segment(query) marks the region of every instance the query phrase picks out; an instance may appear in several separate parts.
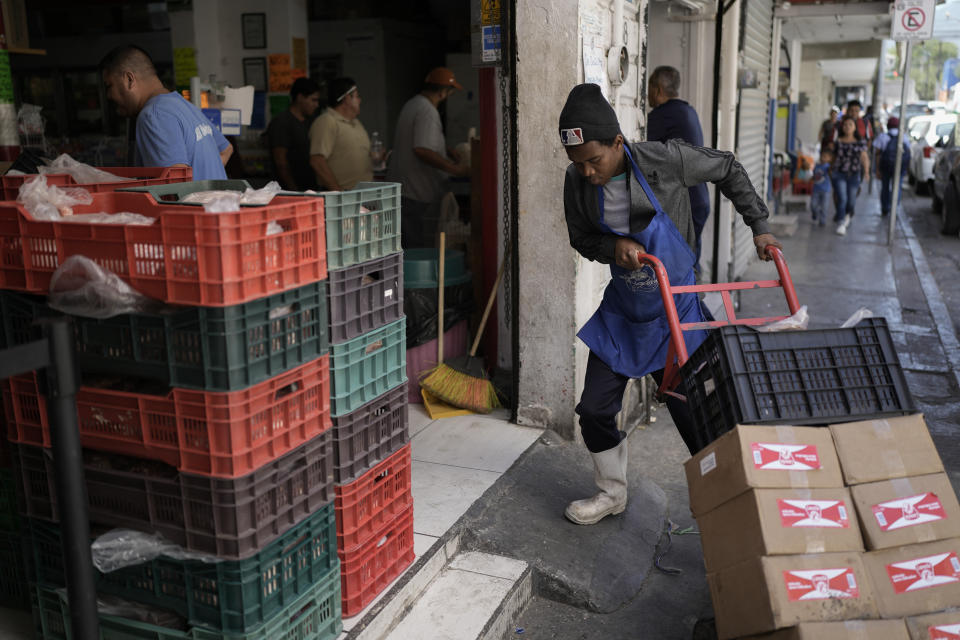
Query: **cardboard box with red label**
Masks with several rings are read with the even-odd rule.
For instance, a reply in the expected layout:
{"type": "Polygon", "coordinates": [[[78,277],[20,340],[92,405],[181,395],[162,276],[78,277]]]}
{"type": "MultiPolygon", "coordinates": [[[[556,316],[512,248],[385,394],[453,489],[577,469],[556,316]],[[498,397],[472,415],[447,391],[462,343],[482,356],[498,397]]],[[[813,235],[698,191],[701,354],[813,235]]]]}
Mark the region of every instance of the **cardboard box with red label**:
{"type": "Polygon", "coordinates": [[[935,612],[960,605],[960,537],[928,543],[864,553],[864,562],[876,592],[878,608],[882,617],[887,618],[911,616],[935,612]]]}
{"type": "Polygon", "coordinates": [[[721,640],[788,627],[807,621],[833,621],[877,618],[878,614],[872,586],[858,552],[755,557],[707,576],[714,607],[718,635],[721,640]]]}
{"type": "Polygon", "coordinates": [[[911,640],[903,620],[851,620],[839,622],[812,622],[802,623],[796,626],[757,636],[750,636],[740,640],[911,640]]]}
{"type": "Polygon", "coordinates": [[[697,518],[707,572],[714,572],[752,557],[768,555],[791,555],[845,551],[863,551],[863,544],[859,527],[848,488],[826,489],[752,489],[697,518]]]}
{"type": "Polygon", "coordinates": [[[830,425],[846,486],[891,479],[916,476],[942,472],[944,468],[921,413],[908,416],[830,425]]]}
{"type": "Polygon", "coordinates": [[[866,548],[875,550],[956,537],[960,537],[960,506],[949,479],[945,473],[909,477],[857,485],[850,489],[862,526],[866,548]]]}
{"type": "Polygon", "coordinates": [[[960,609],[950,612],[940,613],[922,616],[907,618],[906,623],[910,636],[910,640],[960,640],[960,609]]]}
{"type": "Polygon", "coordinates": [[[812,427],[739,425],[713,442],[684,464],[693,516],[698,517],[752,488],[841,488],[843,484],[839,463],[830,433],[827,429],[812,427]]]}

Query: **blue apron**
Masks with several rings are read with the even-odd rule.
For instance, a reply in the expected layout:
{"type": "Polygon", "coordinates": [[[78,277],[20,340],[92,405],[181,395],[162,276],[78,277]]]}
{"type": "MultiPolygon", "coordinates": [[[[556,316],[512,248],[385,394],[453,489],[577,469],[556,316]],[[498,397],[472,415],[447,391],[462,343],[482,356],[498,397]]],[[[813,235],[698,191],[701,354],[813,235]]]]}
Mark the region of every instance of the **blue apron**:
{"type": "MultiPolygon", "coordinates": [[[[631,378],[638,378],[665,367],[670,333],[658,282],[651,266],[645,264],[640,270],[627,270],[615,264],[610,264],[612,278],[605,290],[602,302],[593,316],[578,332],[578,337],[604,362],[615,372],[631,378]]],[[[631,238],[646,248],[647,253],[656,256],[663,263],[672,286],[693,285],[695,281],[696,256],[662,208],[629,152],[625,147],[634,175],[655,210],[654,218],[642,232],[628,235],[614,231],[604,221],[603,186],[598,186],[600,225],[607,232],[631,238]]],[[[681,323],[703,321],[699,298],[695,292],[673,295],[681,323]]],[[[683,332],[688,353],[692,353],[707,337],[705,330],[683,332]]]]}

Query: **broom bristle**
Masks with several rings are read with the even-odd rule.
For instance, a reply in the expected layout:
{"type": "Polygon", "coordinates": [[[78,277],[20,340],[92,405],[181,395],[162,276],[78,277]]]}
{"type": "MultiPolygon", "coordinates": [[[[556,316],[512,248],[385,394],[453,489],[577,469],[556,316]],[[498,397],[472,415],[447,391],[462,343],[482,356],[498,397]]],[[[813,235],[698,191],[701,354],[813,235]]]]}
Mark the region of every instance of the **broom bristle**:
{"type": "Polygon", "coordinates": [[[447,404],[480,413],[488,413],[493,409],[501,406],[498,399],[493,384],[488,380],[471,376],[458,371],[444,364],[441,364],[421,379],[421,386],[434,396],[447,404]]]}

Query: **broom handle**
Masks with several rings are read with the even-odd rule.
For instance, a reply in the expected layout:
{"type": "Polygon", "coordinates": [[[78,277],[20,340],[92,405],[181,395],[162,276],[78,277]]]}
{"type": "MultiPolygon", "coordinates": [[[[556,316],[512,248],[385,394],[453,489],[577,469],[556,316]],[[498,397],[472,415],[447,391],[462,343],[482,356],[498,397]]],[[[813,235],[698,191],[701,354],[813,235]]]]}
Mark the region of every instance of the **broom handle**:
{"type": "Polygon", "coordinates": [[[500,266],[498,272],[494,285],[490,294],[473,343],[469,355],[472,359],[475,355],[479,344],[500,285],[509,253],[509,251],[504,256],[500,266]]]}
{"type": "Polygon", "coordinates": [[[437,339],[438,347],[438,364],[442,363],[444,359],[443,339],[444,329],[444,291],[445,269],[445,232],[441,231],[439,243],[439,268],[438,279],[439,283],[438,300],[438,335],[437,339]]]}

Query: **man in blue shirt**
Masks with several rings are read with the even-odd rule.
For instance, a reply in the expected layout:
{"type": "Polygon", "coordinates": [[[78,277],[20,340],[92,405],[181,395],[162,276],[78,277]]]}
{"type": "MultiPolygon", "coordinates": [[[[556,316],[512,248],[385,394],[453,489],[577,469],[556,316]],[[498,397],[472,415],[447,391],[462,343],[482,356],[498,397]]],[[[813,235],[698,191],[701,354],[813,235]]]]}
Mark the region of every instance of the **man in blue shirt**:
{"type": "Polygon", "coordinates": [[[177,93],[168,91],[161,82],[152,61],[147,53],[135,45],[124,45],[114,49],[103,58],[100,66],[108,100],[116,104],[118,115],[136,118],[135,165],[164,167],[175,166],[188,166],[193,169],[193,180],[226,179],[224,167],[232,152],[231,145],[203,114],[200,110],[177,93]]]}
{"type": "MultiPolygon", "coordinates": [[[[680,139],[692,145],[703,147],[703,138],[701,126],[695,110],[686,102],[678,98],[681,78],[678,70],[669,66],[659,66],[652,72],[648,84],[648,101],[652,109],[649,113],[647,127],[647,141],[667,142],[672,139],[680,139]]],[[[701,233],[710,212],[709,196],[706,184],[699,184],[689,189],[692,216],[696,239],[696,254],[699,262],[701,252],[701,233]]]]}

